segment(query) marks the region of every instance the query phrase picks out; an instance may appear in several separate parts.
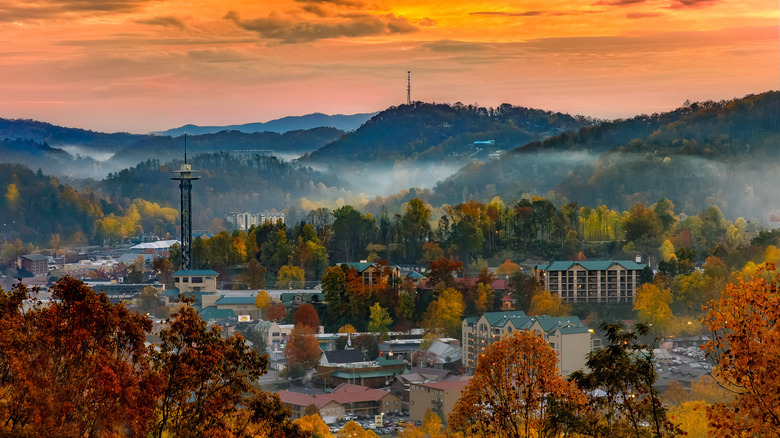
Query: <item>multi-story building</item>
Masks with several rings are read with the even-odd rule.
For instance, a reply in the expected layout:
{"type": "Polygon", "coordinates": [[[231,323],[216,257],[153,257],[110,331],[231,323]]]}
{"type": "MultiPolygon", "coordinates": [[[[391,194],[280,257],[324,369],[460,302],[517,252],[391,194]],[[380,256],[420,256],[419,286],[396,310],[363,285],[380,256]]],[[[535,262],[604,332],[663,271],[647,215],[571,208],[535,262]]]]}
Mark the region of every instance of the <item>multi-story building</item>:
{"type": "Polygon", "coordinates": [[[347,262],[339,264],[338,267],[345,264],[350,268],[355,269],[361,276],[364,285],[369,286],[373,286],[383,282],[390,283],[399,279],[400,279],[400,268],[396,266],[383,265],[378,263],[374,263],[365,261],[359,262],[347,262]]]}
{"type": "Polygon", "coordinates": [[[40,254],[30,254],[26,255],[21,255],[21,267],[31,272],[33,275],[38,276],[46,275],[48,272],[48,257],[44,256],[40,254]]]}
{"type": "Polygon", "coordinates": [[[585,303],[633,303],[636,298],[636,292],[639,286],[640,274],[647,265],[625,260],[611,261],[555,261],[549,264],[537,265],[534,271],[537,280],[544,289],[559,296],[564,302],[585,303]]]}
{"type": "Polygon", "coordinates": [[[548,316],[528,316],[522,311],[513,311],[509,312],[493,312],[485,313],[480,317],[466,318],[462,324],[462,363],[468,370],[472,371],[476,369],[479,356],[486,351],[487,347],[518,330],[532,330],[540,333],[543,338],[555,351],[558,357],[558,368],[561,374],[566,376],[575,371],[585,368],[586,356],[591,350],[591,333],[577,316],[552,317],[548,316]]]}
{"type": "Polygon", "coordinates": [[[218,273],[212,270],[181,270],[173,273],[174,283],[178,293],[189,293],[194,292],[215,293],[217,290],[217,279],[218,273]]]}
{"type": "Polygon", "coordinates": [[[422,421],[427,409],[429,409],[440,417],[444,426],[447,426],[449,414],[453,411],[455,404],[460,397],[462,391],[468,383],[468,380],[447,380],[442,382],[422,383],[411,383],[409,392],[410,404],[409,410],[410,414],[410,419],[414,421],[422,421]]]}
{"type": "Polygon", "coordinates": [[[253,226],[258,226],[267,222],[275,224],[280,220],[284,223],[285,221],[285,216],[284,212],[278,212],[274,209],[266,210],[260,213],[242,212],[230,212],[225,215],[225,219],[234,225],[239,230],[248,230],[253,226]]]}

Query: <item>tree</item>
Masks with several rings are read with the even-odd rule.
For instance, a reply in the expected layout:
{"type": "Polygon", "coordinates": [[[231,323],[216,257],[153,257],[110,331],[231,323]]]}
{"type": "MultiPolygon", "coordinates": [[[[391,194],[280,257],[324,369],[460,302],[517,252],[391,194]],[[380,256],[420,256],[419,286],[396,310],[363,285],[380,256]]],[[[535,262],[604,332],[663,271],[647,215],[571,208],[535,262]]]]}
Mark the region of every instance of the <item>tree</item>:
{"type": "Polygon", "coordinates": [[[461,320],[465,307],[461,293],[455,289],[451,288],[447,288],[440,293],[439,298],[432,302],[429,306],[423,318],[423,326],[430,331],[443,331],[448,336],[457,337],[460,328],[461,320]]]}
{"type": "Polygon", "coordinates": [[[453,287],[455,283],[455,274],[463,273],[464,269],[462,262],[446,258],[430,261],[430,269],[427,278],[428,283],[437,287],[441,282],[447,287],[453,287]]]}
{"type": "Polygon", "coordinates": [[[433,438],[441,436],[443,431],[442,423],[442,419],[438,415],[433,413],[429,407],[425,412],[423,417],[422,424],[421,428],[425,436],[433,438]]]}
{"type": "Polygon", "coordinates": [[[706,410],[711,425],[717,430],[716,436],[746,435],[751,436],[777,436],[780,432],[780,370],[775,365],[780,354],[780,346],[777,325],[780,315],[780,296],[778,292],[780,277],[772,264],[763,269],[759,269],[756,275],[748,278],[740,278],[737,283],[727,284],[720,298],[706,306],[706,316],[703,322],[711,331],[710,341],[702,348],[717,365],[713,370],[713,375],[720,383],[732,388],[737,396],[733,401],[717,403],[706,410]]]}
{"type": "Polygon", "coordinates": [[[319,330],[320,322],[319,316],[314,306],[308,303],[304,303],[298,307],[294,315],[294,324],[297,326],[304,326],[310,328],[316,332],[319,330]]]}
{"type": "Polygon", "coordinates": [[[285,318],[287,311],[286,307],[281,303],[275,303],[268,309],[267,317],[269,321],[279,321],[285,318]]]}
{"type": "Polygon", "coordinates": [[[572,383],[565,380],[557,371],[557,354],[536,332],[517,330],[510,336],[490,345],[484,355],[479,358],[475,374],[464,389],[450,416],[449,431],[467,436],[533,437],[546,436],[553,431],[560,432],[561,423],[555,420],[558,407],[564,406],[571,411],[576,411],[585,405],[585,398],[572,383]]]}
{"type": "Polygon", "coordinates": [[[265,309],[271,304],[271,300],[270,296],[268,292],[264,290],[260,290],[256,295],[254,303],[255,307],[261,310],[265,309]]]}
{"type": "Polygon", "coordinates": [[[660,328],[664,327],[669,323],[673,316],[670,306],[672,302],[672,297],[671,290],[667,288],[659,287],[651,283],[646,283],[639,288],[634,305],[634,309],[638,312],[639,318],[643,321],[660,328]]]}
{"type": "Polygon", "coordinates": [[[285,349],[285,356],[290,364],[300,364],[306,369],[310,369],[314,367],[319,360],[322,354],[318,341],[314,336],[314,330],[307,326],[302,326],[296,325],[291,332],[290,338],[285,349]]]}
{"type": "Polygon", "coordinates": [[[533,316],[537,315],[560,316],[571,315],[571,307],[562,301],[561,297],[546,290],[540,287],[537,287],[531,300],[530,309],[529,307],[528,315],[533,316]]]}
{"type": "Polygon", "coordinates": [[[341,333],[347,334],[352,333],[356,333],[356,331],[354,327],[350,324],[347,324],[339,328],[338,333],[343,334],[341,333]]]}
{"type": "Polygon", "coordinates": [[[294,424],[304,433],[311,436],[313,438],[332,438],[333,436],[328,427],[317,412],[313,414],[304,416],[294,421],[294,424]]]}
{"type": "Polygon", "coordinates": [[[241,336],[232,336],[225,339],[218,325],[208,328],[195,309],[188,305],[183,305],[172,315],[169,327],[162,329],[160,333],[161,343],[151,354],[152,368],[159,373],[161,380],[161,392],[153,424],[153,436],[213,436],[238,432],[244,429],[253,417],[257,417],[258,412],[252,409],[267,409],[278,401],[278,397],[268,396],[258,391],[253,383],[266,371],[267,358],[248,347],[241,336]]]}
{"type": "Polygon", "coordinates": [[[305,274],[302,268],[290,265],[284,265],[279,270],[277,281],[277,288],[282,289],[298,289],[303,288],[305,281],[305,274]]]}
{"type": "Polygon", "coordinates": [[[160,283],[162,283],[167,288],[173,288],[174,282],[173,280],[174,266],[169,260],[161,257],[156,257],[152,262],[152,269],[154,273],[157,277],[160,283]]]}
{"type": "Polygon", "coordinates": [[[657,377],[654,368],[652,355],[653,347],[639,342],[639,336],[648,336],[649,326],[642,324],[637,324],[634,331],[626,330],[622,324],[610,324],[603,322],[600,327],[609,343],[606,348],[589,353],[586,365],[589,371],[575,371],[570,377],[581,389],[589,394],[589,408],[585,414],[574,418],[576,424],[575,429],[588,436],[602,436],[643,437],[649,435],[656,437],[676,436],[680,434],[679,429],[668,421],[666,411],[660,400],[656,390],[653,386],[657,377]]]}
{"type": "Polygon", "coordinates": [[[379,438],[379,436],[374,432],[370,430],[366,430],[361,426],[357,423],[353,421],[349,421],[336,435],[337,438],[379,438]]]}
{"type": "Polygon", "coordinates": [[[147,286],[139,293],[138,300],[138,310],[144,313],[157,313],[160,308],[164,306],[163,300],[159,298],[158,292],[153,286],[147,286]]]}
{"type": "Polygon", "coordinates": [[[105,294],[96,294],[90,287],[75,279],[64,277],[50,289],[53,300],[45,305],[39,303],[25,310],[25,299],[34,298],[36,291],[30,291],[22,284],[18,284],[8,293],[0,290],[0,402],[0,436],[114,436],[129,430],[138,435],[145,435],[154,416],[158,396],[161,390],[159,376],[150,368],[146,359],[145,332],[151,330],[151,323],[144,315],[130,313],[123,304],[112,305],[105,294]]]}
{"type": "Polygon", "coordinates": [[[377,303],[376,303],[371,307],[370,314],[370,321],[368,327],[368,331],[372,333],[379,333],[380,341],[388,339],[389,333],[388,335],[389,329],[393,321],[390,317],[388,312],[377,303]]]}
{"type": "Polygon", "coordinates": [[[246,264],[246,267],[239,277],[240,281],[247,287],[251,289],[259,289],[266,286],[266,275],[267,269],[263,266],[260,263],[257,259],[253,258],[246,264]]]}
{"type": "Polygon", "coordinates": [[[521,269],[519,265],[510,261],[511,260],[507,259],[496,269],[496,275],[501,276],[512,276],[521,269]]]}

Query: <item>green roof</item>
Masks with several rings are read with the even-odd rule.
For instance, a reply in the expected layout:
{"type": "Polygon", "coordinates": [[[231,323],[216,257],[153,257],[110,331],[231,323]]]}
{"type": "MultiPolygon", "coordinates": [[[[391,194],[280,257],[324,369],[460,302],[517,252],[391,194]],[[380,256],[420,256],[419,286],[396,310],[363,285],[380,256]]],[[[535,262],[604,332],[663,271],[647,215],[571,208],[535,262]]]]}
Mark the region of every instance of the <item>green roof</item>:
{"type": "Polygon", "coordinates": [[[180,294],[180,290],[176,288],[171,288],[173,289],[168,289],[164,291],[160,296],[173,297],[179,298],[178,297],[180,294]]]}
{"type": "Polygon", "coordinates": [[[479,317],[468,317],[470,318],[465,318],[464,321],[468,326],[473,326],[479,319],[479,317]]]}
{"type": "Polygon", "coordinates": [[[210,306],[199,311],[201,317],[204,321],[213,320],[217,320],[230,319],[234,320],[238,318],[235,313],[232,309],[218,309],[214,306],[210,306]]]}
{"type": "Polygon", "coordinates": [[[229,305],[233,304],[240,305],[254,305],[255,301],[255,296],[223,296],[216,301],[216,304],[221,305],[229,305]]]}
{"type": "Polygon", "coordinates": [[[181,270],[174,273],[174,277],[187,276],[218,276],[219,274],[212,270],[181,270]]]}
{"type": "Polygon", "coordinates": [[[324,293],[320,292],[305,292],[307,293],[299,292],[298,293],[292,292],[286,292],[280,294],[280,301],[283,303],[290,303],[294,301],[296,295],[302,295],[305,302],[310,302],[314,296],[318,296],[319,302],[324,302],[324,293]]]}
{"type": "Polygon", "coordinates": [[[45,256],[40,254],[30,254],[26,255],[22,255],[21,257],[25,258],[32,261],[41,261],[48,260],[48,257],[45,256]]]}
{"type": "Polygon", "coordinates": [[[376,360],[380,366],[393,366],[404,365],[405,367],[406,363],[402,360],[398,359],[389,359],[384,356],[381,356],[376,360]]]}
{"type": "MultiPolygon", "coordinates": [[[[577,333],[588,332],[587,327],[585,327],[579,317],[575,316],[552,317],[547,315],[533,316],[528,316],[522,311],[512,311],[510,312],[488,312],[483,315],[488,322],[493,327],[504,327],[507,323],[511,322],[516,329],[530,329],[537,322],[545,332],[552,332],[560,329],[562,333],[577,333]]],[[[470,321],[476,318],[467,318],[467,324],[473,326],[477,321],[470,321]]]]}
{"type": "Polygon", "coordinates": [[[504,326],[507,319],[526,318],[527,316],[524,311],[518,310],[517,311],[495,312],[488,312],[483,315],[491,326],[504,326]]]}
{"type": "Polygon", "coordinates": [[[607,260],[605,261],[555,261],[551,263],[537,265],[537,270],[552,271],[566,271],[570,269],[575,265],[579,265],[589,271],[607,270],[615,264],[619,265],[628,270],[643,270],[646,265],[637,263],[629,260],[607,260]]]}

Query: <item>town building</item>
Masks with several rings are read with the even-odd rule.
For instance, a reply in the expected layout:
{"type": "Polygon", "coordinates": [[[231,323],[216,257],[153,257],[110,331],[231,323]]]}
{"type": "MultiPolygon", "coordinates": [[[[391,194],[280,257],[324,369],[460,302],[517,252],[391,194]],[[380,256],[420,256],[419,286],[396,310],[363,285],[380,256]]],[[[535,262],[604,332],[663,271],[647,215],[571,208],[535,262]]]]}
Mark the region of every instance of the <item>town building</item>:
{"type": "Polygon", "coordinates": [[[460,397],[461,393],[468,383],[468,380],[462,379],[460,380],[448,380],[439,382],[425,383],[411,383],[409,392],[410,404],[409,408],[410,418],[413,421],[422,421],[427,409],[429,409],[440,417],[445,428],[447,427],[449,414],[453,411],[455,404],[460,397]]]}
{"type": "Polygon", "coordinates": [[[373,286],[384,282],[388,284],[391,284],[401,278],[400,269],[398,266],[390,266],[364,261],[358,262],[347,262],[338,264],[338,266],[347,265],[349,268],[354,269],[360,274],[364,285],[367,286],[373,286]]]}
{"type": "Polygon", "coordinates": [[[479,356],[485,352],[488,346],[519,330],[531,330],[540,334],[543,338],[555,351],[558,357],[558,369],[562,375],[567,376],[573,372],[585,368],[586,356],[591,350],[591,333],[577,316],[552,317],[548,316],[528,316],[522,311],[513,311],[509,312],[488,312],[479,317],[465,318],[462,324],[462,362],[465,368],[472,372],[476,369],[479,356]]]}
{"type": "Polygon", "coordinates": [[[212,270],[180,270],[173,274],[174,280],[174,284],[179,293],[203,292],[208,293],[217,291],[217,278],[219,274],[212,270]]]}
{"type": "Polygon", "coordinates": [[[346,413],[357,415],[372,415],[396,413],[400,412],[402,407],[400,398],[388,391],[369,388],[364,386],[351,384],[342,384],[335,388],[331,393],[310,395],[285,390],[277,392],[283,404],[292,410],[292,418],[300,418],[308,406],[315,405],[318,409],[323,420],[327,423],[333,423],[343,419],[346,413]]]}
{"type": "Polygon", "coordinates": [[[335,387],[347,383],[356,384],[373,388],[384,388],[390,385],[396,375],[407,373],[407,364],[402,360],[386,358],[382,356],[373,360],[364,360],[361,352],[354,350],[343,350],[341,351],[330,351],[324,352],[316,372],[313,382],[315,386],[326,388],[335,387]]]}
{"type": "Polygon", "coordinates": [[[26,255],[21,255],[21,268],[26,270],[30,272],[35,276],[40,276],[47,275],[48,271],[48,257],[40,254],[30,254],[26,255]]]}
{"type": "Polygon", "coordinates": [[[625,260],[610,261],[557,261],[547,264],[537,265],[534,270],[536,280],[546,290],[561,297],[562,301],[577,303],[633,303],[636,298],[636,292],[639,286],[640,275],[647,265],[625,260]]]}
{"type": "Polygon", "coordinates": [[[241,230],[248,231],[253,226],[259,226],[265,223],[275,224],[279,221],[285,222],[285,216],[284,212],[279,212],[274,209],[266,210],[260,213],[242,212],[230,212],[225,215],[225,219],[236,227],[237,230],[241,230]]]}

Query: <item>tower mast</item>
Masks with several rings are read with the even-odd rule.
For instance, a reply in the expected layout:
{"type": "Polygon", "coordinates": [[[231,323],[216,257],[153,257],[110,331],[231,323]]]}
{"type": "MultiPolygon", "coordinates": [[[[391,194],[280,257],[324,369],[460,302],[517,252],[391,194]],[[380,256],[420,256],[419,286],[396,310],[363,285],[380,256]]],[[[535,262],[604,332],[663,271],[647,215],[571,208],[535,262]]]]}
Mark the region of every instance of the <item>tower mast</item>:
{"type": "Polygon", "coordinates": [[[411,97],[410,93],[411,87],[410,77],[411,71],[407,71],[407,105],[411,105],[411,97]]]}
{"type": "Polygon", "coordinates": [[[186,133],[184,137],[185,144],[184,163],[180,165],[179,169],[172,172],[171,179],[180,181],[181,221],[181,270],[190,270],[192,267],[192,245],[191,198],[192,180],[197,180],[202,178],[198,175],[199,171],[192,170],[192,166],[187,164],[186,147],[186,133]]]}

